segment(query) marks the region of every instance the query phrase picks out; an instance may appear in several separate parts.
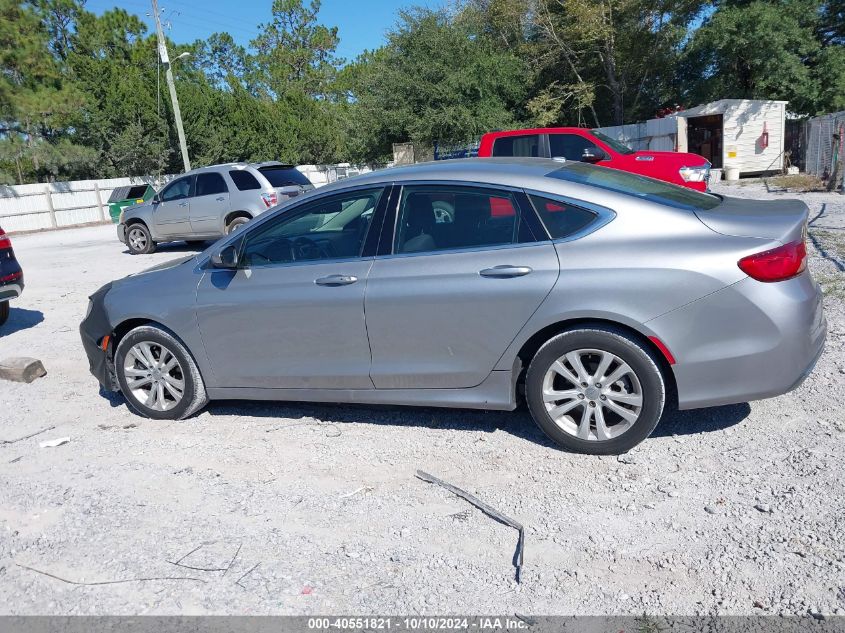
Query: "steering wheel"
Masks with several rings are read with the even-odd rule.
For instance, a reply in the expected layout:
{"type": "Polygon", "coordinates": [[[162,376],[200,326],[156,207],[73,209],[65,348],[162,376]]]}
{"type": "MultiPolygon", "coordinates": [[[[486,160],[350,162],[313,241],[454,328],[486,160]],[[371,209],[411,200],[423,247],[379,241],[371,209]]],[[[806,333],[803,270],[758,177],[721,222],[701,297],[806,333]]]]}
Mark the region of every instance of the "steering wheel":
{"type": "Polygon", "coordinates": [[[292,241],[294,260],[312,260],[317,259],[330,258],[331,256],[320,244],[313,240],[304,236],[300,236],[292,241]]]}

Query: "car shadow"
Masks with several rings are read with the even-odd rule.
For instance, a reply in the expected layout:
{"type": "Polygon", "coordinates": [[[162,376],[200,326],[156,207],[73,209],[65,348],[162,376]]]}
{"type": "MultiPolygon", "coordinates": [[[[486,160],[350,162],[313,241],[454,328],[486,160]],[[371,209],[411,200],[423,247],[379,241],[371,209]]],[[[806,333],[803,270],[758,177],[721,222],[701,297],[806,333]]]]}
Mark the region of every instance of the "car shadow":
{"type": "MultiPolygon", "coordinates": [[[[186,242],[177,242],[158,244],[155,251],[157,253],[199,253],[205,250],[212,242],[212,240],[204,241],[201,244],[189,244],[186,242]]],[[[130,251],[128,249],[124,249],[122,254],[131,255],[130,251]]]]}
{"type": "MultiPolygon", "coordinates": [[[[288,403],[244,401],[215,401],[206,408],[212,416],[238,416],[268,418],[309,419],[328,424],[347,424],[362,423],[389,426],[407,426],[488,433],[502,431],[548,448],[558,448],[533,421],[524,405],[510,412],[461,409],[408,407],[388,405],[288,403]]],[[[748,403],[683,411],[675,409],[667,410],[651,437],[664,437],[678,435],[693,435],[723,430],[740,423],[750,414],[751,408],[748,403]]]]}
{"type": "Polygon", "coordinates": [[[14,333],[34,327],[44,321],[44,316],[41,311],[22,308],[17,308],[12,304],[7,322],[0,327],[0,337],[6,336],[14,333]]]}
{"type": "Polygon", "coordinates": [[[500,431],[552,448],[556,447],[535,424],[524,406],[510,412],[431,407],[417,407],[394,405],[350,404],[237,401],[214,401],[205,409],[213,416],[236,416],[267,418],[284,418],[296,420],[313,420],[319,423],[339,425],[361,423],[384,426],[415,427],[488,433],[500,431]]]}
{"type": "Polygon", "coordinates": [[[748,417],[751,411],[749,403],[745,403],[690,410],[679,410],[675,408],[667,410],[651,437],[663,437],[677,435],[692,435],[723,430],[738,424],[748,417]]]}

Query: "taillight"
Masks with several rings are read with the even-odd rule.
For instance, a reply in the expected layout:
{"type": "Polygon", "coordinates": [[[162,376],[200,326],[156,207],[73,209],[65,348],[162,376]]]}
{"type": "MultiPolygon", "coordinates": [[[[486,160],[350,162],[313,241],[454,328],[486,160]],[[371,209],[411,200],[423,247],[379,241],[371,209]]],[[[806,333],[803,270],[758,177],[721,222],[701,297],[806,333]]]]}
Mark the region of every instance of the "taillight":
{"type": "Polygon", "coordinates": [[[761,282],[774,282],[789,279],[798,275],[806,269],[806,247],[804,241],[795,241],[773,249],[745,257],[738,261],[738,265],[741,270],[751,277],[761,282]]]}
{"type": "Polygon", "coordinates": [[[705,163],[704,165],[696,166],[695,167],[685,166],[679,169],[679,174],[685,182],[708,182],[710,171],[710,163],[705,163]]]}
{"type": "Polygon", "coordinates": [[[278,197],[276,191],[269,193],[262,193],[261,196],[262,199],[267,208],[269,208],[277,204],[278,197]]]}
{"type": "Polygon", "coordinates": [[[10,249],[12,247],[10,239],[6,235],[5,231],[0,227],[0,250],[6,249],[10,249]]]}

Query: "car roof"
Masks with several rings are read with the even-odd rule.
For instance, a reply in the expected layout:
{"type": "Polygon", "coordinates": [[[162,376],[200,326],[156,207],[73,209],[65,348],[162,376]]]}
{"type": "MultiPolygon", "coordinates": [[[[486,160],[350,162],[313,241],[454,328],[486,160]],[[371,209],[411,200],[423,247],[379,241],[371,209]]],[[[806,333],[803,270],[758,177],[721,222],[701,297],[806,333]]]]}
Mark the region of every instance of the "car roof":
{"type": "Polygon", "coordinates": [[[513,136],[519,136],[533,134],[566,133],[575,133],[579,134],[588,133],[592,133],[592,129],[585,127],[577,127],[571,126],[569,127],[558,127],[532,128],[496,131],[485,133],[482,138],[486,137],[491,138],[513,136]]]}
{"type": "Polygon", "coordinates": [[[266,161],[258,163],[236,162],[210,165],[194,169],[186,173],[185,175],[200,173],[224,169],[242,169],[251,167],[259,170],[265,168],[271,167],[286,168],[288,169],[296,167],[288,163],[284,163],[276,161],[266,161]]]}
{"type": "Polygon", "coordinates": [[[468,158],[428,162],[379,170],[355,176],[321,187],[320,192],[347,187],[352,185],[379,184],[401,181],[445,181],[464,182],[521,187],[545,188],[550,184],[546,174],[565,167],[565,161],[536,158],[498,157],[496,158],[468,158]]]}

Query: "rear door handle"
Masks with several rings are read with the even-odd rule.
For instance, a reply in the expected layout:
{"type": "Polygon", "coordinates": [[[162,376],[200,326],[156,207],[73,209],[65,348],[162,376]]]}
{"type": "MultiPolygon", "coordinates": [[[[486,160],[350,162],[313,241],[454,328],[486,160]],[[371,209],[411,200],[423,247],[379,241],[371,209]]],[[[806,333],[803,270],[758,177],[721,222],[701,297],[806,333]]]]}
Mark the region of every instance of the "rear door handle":
{"type": "Polygon", "coordinates": [[[315,282],[317,285],[333,287],[353,284],[358,281],[357,277],[349,275],[341,275],[338,274],[316,279],[315,282]]]}
{"type": "Polygon", "coordinates": [[[502,265],[480,270],[479,274],[484,277],[495,278],[509,278],[525,276],[532,272],[532,268],[525,266],[502,265]]]}

